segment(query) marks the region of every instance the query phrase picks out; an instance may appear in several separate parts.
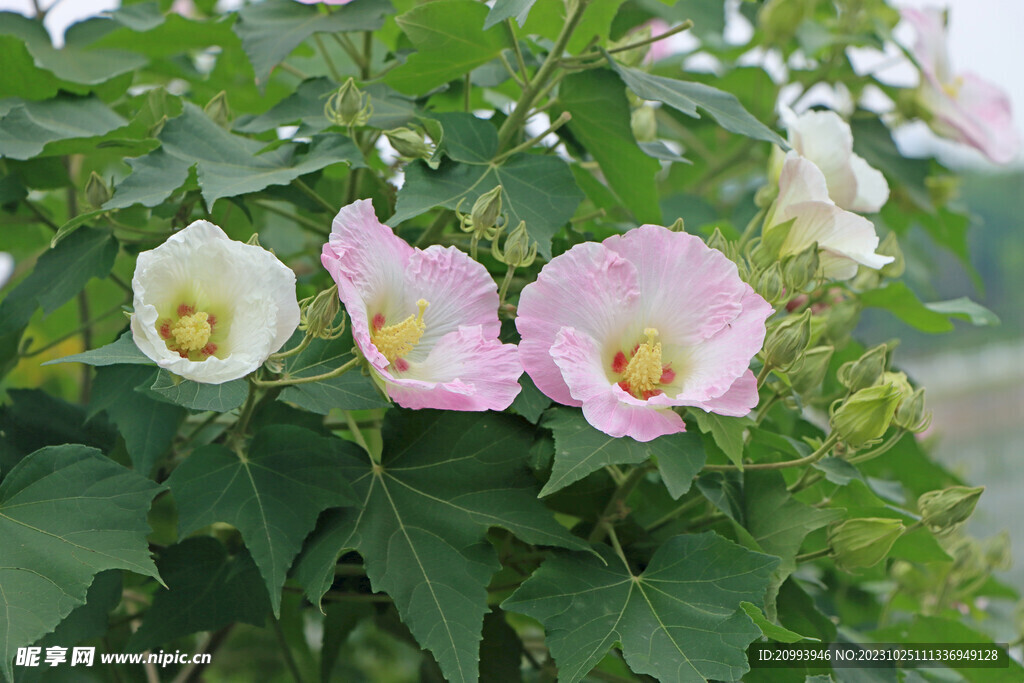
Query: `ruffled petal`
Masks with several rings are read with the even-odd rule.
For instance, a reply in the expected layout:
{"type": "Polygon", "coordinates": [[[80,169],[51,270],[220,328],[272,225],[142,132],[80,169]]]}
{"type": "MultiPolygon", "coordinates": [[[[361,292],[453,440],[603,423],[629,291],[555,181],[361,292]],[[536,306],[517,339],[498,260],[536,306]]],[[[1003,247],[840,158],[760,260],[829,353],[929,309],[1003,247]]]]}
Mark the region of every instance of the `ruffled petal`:
{"type": "Polygon", "coordinates": [[[621,338],[632,317],[630,312],[639,300],[640,292],[636,266],[601,244],[583,242],[545,265],[536,281],[523,288],[518,304],[516,326],[522,338],[518,351],[523,366],[541,391],[557,402],[577,406],[549,352],[561,327],[574,327],[597,339],[608,340],[621,338]]]}
{"type": "Polygon", "coordinates": [[[465,327],[450,333],[436,343],[430,355],[421,363],[410,362],[408,370],[383,373],[388,395],[400,405],[412,409],[433,408],[464,411],[503,410],[509,406],[521,389],[517,379],[523,373],[514,345],[500,343],[496,338],[485,334],[481,326],[465,327]]]}
{"type": "Polygon", "coordinates": [[[747,415],[759,402],[756,376],[748,369],[724,394],[694,406],[706,411],[727,416],[741,417],[747,415]]]}
{"type": "Polygon", "coordinates": [[[646,442],[661,436],[685,431],[685,424],[680,416],[670,408],[657,408],[653,406],[638,406],[620,401],[610,392],[583,404],[583,413],[588,422],[601,431],[615,437],[627,436],[641,442],[646,442]]]}

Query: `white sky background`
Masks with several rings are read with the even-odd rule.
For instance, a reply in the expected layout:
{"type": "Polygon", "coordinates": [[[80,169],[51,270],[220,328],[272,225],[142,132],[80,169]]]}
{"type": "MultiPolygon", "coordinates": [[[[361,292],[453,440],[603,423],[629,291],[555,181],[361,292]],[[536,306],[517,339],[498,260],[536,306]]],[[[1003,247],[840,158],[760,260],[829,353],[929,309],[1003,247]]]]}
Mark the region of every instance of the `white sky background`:
{"type": "MultiPolygon", "coordinates": [[[[971,71],[997,85],[1007,92],[1011,100],[1018,131],[1024,131],[1024,47],[1020,32],[1024,24],[1024,0],[936,0],[931,4],[950,8],[949,47],[953,68],[955,72],[971,71]]],[[[934,151],[944,161],[955,164],[984,165],[981,155],[960,145],[937,140],[921,124],[911,126],[897,134],[897,139],[910,154],[934,151]]],[[[39,0],[43,7],[53,7],[46,19],[46,25],[58,44],[67,26],[84,18],[119,6],[119,0],[39,0]]],[[[31,16],[33,12],[32,0],[0,0],[0,10],[13,10],[31,16]]],[[[918,0],[892,0],[896,6],[921,6],[927,3],[918,0]]],[[[908,70],[892,69],[892,77],[904,83],[908,70]]],[[[232,7],[240,5],[242,0],[221,0],[221,6],[232,7]]],[[[908,41],[912,32],[896,34],[908,41]]]]}

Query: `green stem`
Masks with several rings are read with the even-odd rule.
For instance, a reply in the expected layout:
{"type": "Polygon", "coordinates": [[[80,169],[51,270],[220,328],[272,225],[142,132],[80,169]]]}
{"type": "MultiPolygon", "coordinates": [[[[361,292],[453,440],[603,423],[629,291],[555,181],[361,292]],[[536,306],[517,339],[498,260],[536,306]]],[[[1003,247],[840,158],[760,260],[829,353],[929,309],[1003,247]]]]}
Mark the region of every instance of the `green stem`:
{"type": "Polygon", "coordinates": [[[239,417],[228,439],[228,443],[235,447],[236,452],[243,461],[246,459],[244,455],[238,447],[245,436],[249,422],[254,411],[257,401],[257,381],[254,379],[250,380],[248,395],[245,402],[239,414],[239,417]]]}
{"type": "Polygon", "coordinates": [[[356,357],[341,366],[330,372],[318,375],[304,377],[292,378],[287,377],[276,380],[270,380],[266,381],[253,379],[252,381],[255,386],[263,388],[274,387],[283,387],[322,381],[340,376],[354,367],[360,362],[360,358],[356,357]]]}
{"type": "Polygon", "coordinates": [[[271,619],[273,629],[279,645],[285,663],[292,677],[296,683],[303,683],[302,677],[296,662],[286,639],[282,626],[276,617],[271,619]]]}
{"type": "Polygon", "coordinates": [[[499,308],[504,304],[510,284],[511,284],[516,267],[509,266],[503,279],[499,291],[499,308]]]}
{"type": "Polygon", "coordinates": [[[558,66],[566,46],[577,27],[590,0],[575,0],[575,5],[546,59],[534,77],[524,89],[513,111],[499,129],[499,149],[505,148],[525,123],[526,117],[533,104],[536,95],[558,66]]]}
{"type": "MultiPolygon", "coordinates": [[[[335,33],[331,35],[345,51],[361,71],[363,70],[366,65],[362,56],[346,34],[342,33],[335,33]]],[[[340,84],[343,80],[339,78],[338,81],[340,84]]]]}
{"type": "Polygon", "coordinates": [[[61,336],[40,348],[19,354],[23,357],[29,357],[38,355],[58,345],[69,338],[83,333],[86,329],[90,329],[98,322],[122,310],[122,304],[118,305],[101,314],[96,316],[69,332],[61,336]]]}
{"type": "MultiPolygon", "coordinates": [[[[791,486],[787,489],[790,493],[794,493],[803,489],[808,485],[808,479],[814,477],[811,468],[807,468],[802,474],[798,480],[791,486]]],[[[838,440],[838,433],[833,432],[822,445],[812,456],[820,454],[818,458],[824,457],[831,448],[838,440]]]]}
{"type": "Polygon", "coordinates": [[[321,37],[318,33],[314,33],[313,36],[318,48],[322,55],[330,73],[333,79],[338,83],[342,83],[342,77],[336,67],[321,37]]]}
{"type": "Polygon", "coordinates": [[[756,379],[756,384],[758,389],[761,388],[768,377],[773,368],[767,361],[765,363],[758,375],[756,379]]]}
{"type": "Polygon", "coordinates": [[[336,208],[308,185],[300,179],[296,178],[292,182],[297,188],[322,207],[329,213],[336,213],[336,208]]]}
{"type": "Polygon", "coordinates": [[[604,528],[618,557],[620,558],[628,572],[632,574],[630,567],[616,533],[613,525],[609,522],[605,522],[600,525],[604,528]]]}
{"type": "Polygon", "coordinates": [[[758,228],[765,217],[768,208],[761,208],[748,223],[738,242],[738,248],[742,249],[753,236],[754,232],[758,228]]]}
{"type": "Polygon", "coordinates": [[[499,53],[499,58],[506,70],[512,80],[521,88],[525,86],[524,82],[519,77],[514,68],[503,53],[499,53]]]}
{"type": "Polygon", "coordinates": [[[838,434],[834,433],[828,437],[816,451],[805,457],[796,460],[770,463],[756,463],[746,464],[742,468],[734,464],[722,465],[705,465],[701,471],[709,471],[758,470],[776,470],[802,466],[811,464],[822,458],[828,453],[838,440],[838,434]]]}
{"type": "Polygon", "coordinates": [[[343,411],[348,430],[350,431],[357,444],[363,448],[366,452],[370,454],[372,459],[376,462],[376,459],[374,458],[370,448],[361,431],[356,420],[351,416],[351,411],[343,411]]]}
{"type": "Polygon", "coordinates": [[[589,543],[597,543],[603,540],[607,532],[606,523],[610,523],[619,517],[617,513],[620,504],[626,500],[644,476],[647,468],[642,465],[634,467],[626,478],[616,489],[606,506],[588,539],[589,543]]]}
{"type": "Polygon", "coordinates": [[[528,150],[541,141],[543,138],[557,130],[571,120],[571,114],[567,111],[561,114],[547,129],[538,135],[523,143],[498,155],[491,163],[497,165],[516,153],[528,150]]]}
{"type": "Polygon", "coordinates": [[[520,48],[514,25],[512,19],[506,19],[505,25],[508,32],[511,44],[521,76],[521,80],[523,84],[528,83],[529,79],[528,70],[520,48]]]}
{"type": "Polygon", "coordinates": [[[49,227],[55,232],[58,232],[60,228],[54,221],[47,216],[32,202],[27,199],[23,199],[23,202],[38,219],[49,227]]]}
{"type": "Polygon", "coordinates": [[[800,563],[828,556],[831,552],[831,547],[826,547],[817,551],[810,552],[795,556],[795,562],[800,563]]]}
{"type": "Polygon", "coordinates": [[[267,360],[280,360],[299,354],[308,347],[313,337],[307,333],[303,338],[298,345],[287,351],[271,354],[267,360]]]}
{"type": "Polygon", "coordinates": [[[284,71],[292,75],[301,80],[307,80],[309,76],[297,68],[291,65],[286,62],[281,62],[278,66],[284,71]]]}
{"type": "MultiPolygon", "coordinates": [[[[688,19],[678,26],[656,36],[654,36],[622,46],[606,50],[607,53],[612,54],[623,52],[652,44],[689,29],[694,26],[694,22],[688,19]]],[[[589,52],[570,59],[574,61],[578,60],[583,61],[595,58],[603,58],[602,52],[589,52]]]]}
{"type": "Polygon", "coordinates": [[[900,429],[888,439],[876,448],[850,457],[848,460],[851,464],[858,464],[870,460],[883,454],[892,448],[903,436],[907,430],[900,429]]]}
{"type": "Polygon", "coordinates": [[[368,80],[371,76],[370,71],[372,63],[373,41],[373,31],[365,31],[363,34],[363,61],[360,65],[360,73],[362,81],[368,80]]]}
{"type": "Polygon", "coordinates": [[[262,200],[255,200],[255,204],[261,208],[269,212],[295,222],[300,226],[307,229],[320,237],[326,236],[329,232],[323,225],[311,219],[295,214],[289,212],[279,208],[270,202],[262,200]]]}

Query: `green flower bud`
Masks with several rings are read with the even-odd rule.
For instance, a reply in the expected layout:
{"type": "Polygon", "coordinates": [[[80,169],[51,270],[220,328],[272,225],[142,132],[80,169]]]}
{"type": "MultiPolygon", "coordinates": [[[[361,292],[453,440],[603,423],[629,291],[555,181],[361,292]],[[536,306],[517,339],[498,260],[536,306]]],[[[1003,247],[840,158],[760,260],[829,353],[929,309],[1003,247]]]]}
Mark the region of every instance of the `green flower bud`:
{"type": "Polygon", "coordinates": [[[825,336],[837,347],[845,346],[848,337],[859,321],[861,306],[856,300],[851,299],[834,303],[829,309],[826,319],[825,336]]]}
{"type": "Polygon", "coordinates": [[[364,125],[369,119],[373,112],[373,108],[369,101],[369,96],[362,93],[355,84],[354,79],[350,77],[328,100],[324,109],[325,117],[333,124],[349,127],[364,125]]]}
{"type": "Polygon", "coordinates": [[[502,205],[502,185],[497,185],[489,191],[479,196],[474,203],[471,213],[467,215],[459,213],[458,206],[456,208],[457,215],[461,222],[461,229],[465,232],[473,234],[476,239],[486,239],[495,241],[505,221],[500,221],[502,205]]]}
{"type": "Polygon", "coordinates": [[[205,105],[204,110],[207,116],[219,126],[223,128],[230,128],[231,114],[228,104],[226,91],[221,91],[215,96],[205,105]]]}
{"type": "Polygon", "coordinates": [[[789,379],[792,387],[799,394],[809,393],[822,384],[826,375],[834,350],[833,346],[817,346],[805,352],[802,366],[798,371],[790,373],[789,379]]]}
{"type": "Polygon", "coordinates": [[[785,285],[781,264],[776,261],[768,268],[764,270],[758,275],[755,287],[756,292],[761,295],[764,299],[770,303],[777,302],[785,292],[785,285]]]}
{"type": "Polygon", "coordinates": [[[787,42],[796,35],[797,29],[803,21],[813,15],[814,4],[812,0],[768,0],[762,7],[758,17],[758,24],[764,33],[766,42],[773,45],[780,45],[787,42]]]}
{"type": "Polygon", "coordinates": [[[845,571],[873,566],[886,557],[897,539],[905,530],[903,522],[897,519],[879,518],[848,519],[829,530],[828,544],[832,549],[832,555],[837,567],[845,571]]]}
{"type": "Polygon", "coordinates": [[[310,336],[323,339],[336,339],[344,333],[346,326],[345,316],[342,315],[340,323],[334,324],[340,310],[340,301],[336,285],[302,301],[304,305],[301,310],[299,329],[304,330],[310,336]]]}
{"type": "Polygon", "coordinates": [[[1013,564],[1010,539],[1008,533],[1004,530],[995,536],[984,541],[982,549],[985,559],[990,569],[1004,571],[1010,569],[1013,564]]]}
{"type": "Polygon", "coordinates": [[[765,352],[766,362],[773,367],[785,369],[794,363],[803,353],[807,347],[810,339],[811,323],[811,313],[807,309],[797,317],[790,316],[777,325],[768,335],[765,345],[765,352]]]}
{"type": "MultiPolygon", "coordinates": [[[[637,67],[641,65],[650,48],[649,43],[638,47],[626,50],[615,53],[615,57],[618,62],[629,67],[637,67]]],[[[646,26],[638,30],[630,32],[617,41],[611,41],[608,46],[609,51],[621,47],[625,47],[632,44],[648,40],[652,37],[652,32],[650,26],[646,26]]]]}
{"type": "Polygon", "coordinates": [[[814,280],[819,270],[819,252],[817,242],[814,242],[802,251],[786,259],[782,271],[787,288],[794,292],[801,290],[808,283],[814,280]]]}
{"type": "Polygon", "coordinates": [[[656,110],[649,105],[644,105],[632,111],[631,118],[631,126],[633,134],[637,142],[650,142],[655,140],[657,136],[656,110]]]}
{"type": "Polygon", "coordinates": [[[867,351],[857,360],[844,363],[838,370],[837,377],[840,383],[852,392],[856,392],[864,388],[874,385],[881,378],[886,366],[887,345],[881,344],[867,351]]]}
{"type": "Polygon", "coordinates": [[[99,209],[111,198],[111,192],[109,188],[102,178],[93,170],[88,180],[85,189],[85,195],[87,200],[94,208],[99,209]]]}
{"type": "Polygon", "coordinates": [[[673,232],[679,232],[684,233],[686,232],[684,219],[681,216],[674,221],[672,225],[667,228],[673,232]]]}
{"type": "Polygon", "coordinates": [[[503,250],[498,248],[498,239],[492,240],[492,254],[495,259],[513,268],[526,267],[532,264],[537,254],[538,244],[529,237],[525,221],[520,221],[519,225],[507,236],[503,250]]]}
{"type": "Polygon", "coordinates": [[[707,246],[727,254],[731,243],[726,239],[721,231],[718,227],[715,227],[713,232],[707,241],[707,246]]]}
{"type": "Polygon", "coordinates": [[[883,276],[891,278],[898,278],[905,272],[905,259],[897,238],[895,233],[890,232],[881,242],[875,252],[881,255],[894,257],[894,261],[883,266],[879,271],[883,276]]]}
{"type": "Polygon", "coordinates": [[[920,433],[925,431],[931,423],[931,414],[925,411],[925,391],[923,387],[912,393],[909,397],[905,397],[898,408],[894,417],[894,424],[913,433],[920,433]]]}
{"type": "Polygon", "coordinates": [[[857,448],[882,437],[890,425],[900,398],[900,392],[891,384],[882,384],[861,389],[848,398],[834,411],[830,420],[832,428],[849,447],[857,448]]]}
{"type": "Polygon", "coordinates": [[[401,127],[383,132],[392,147],[402,156],[409,159],[427,159],[431,157],[434,151],[433,147],[425,142],[424,135],[406,127],[401,127]]]}
{"type": "Polygon", "coordinates": [[[922,517],[921,521],[934,533],[948,533],[966,521],[974,511],[978,501],[985,488],[981,486],[977,487],[954,486],[945,489],[930,491],[921,495],[918,500],[918,509],[922,517]]]}

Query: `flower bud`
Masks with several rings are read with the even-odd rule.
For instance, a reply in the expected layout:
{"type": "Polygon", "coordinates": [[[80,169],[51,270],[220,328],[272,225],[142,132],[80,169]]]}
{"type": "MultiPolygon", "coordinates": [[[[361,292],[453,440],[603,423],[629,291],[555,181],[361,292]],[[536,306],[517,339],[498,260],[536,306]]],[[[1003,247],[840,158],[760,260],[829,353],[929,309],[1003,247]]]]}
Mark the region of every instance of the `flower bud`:
{"type": "Polygon", "coordinates": [[[536,241],[531,240],[527,232],[525,221],[520,221],[519,225],[507,236],[503,250],[498,249],[498,240],[492,241],[492,254],[495,259],[513,268],[526,267],[532,264],[536,257],[538,246],[536,241]]]}
{"type": "Polygon", "coordinates": [[[837,567],[845,571],[873,566],[884,558],[905,529],[903,522],[899,519],[879,518],[849,519],[833,527],[829,533],[828,542],[832,550],[832,555],[837,567]]]}
{"type": "Polygon", "coordinates": [[[674,221],[672,225],[667,228],[673,232],[686,232],[684,219],[681,216],[674,221]]]}
{"type": "Polygon", "coordinates": [[[87,200],[94,208],[98,209],[109,200],[111,196],[111,192],[109,188],[102,178],[93,170],[88,180],[85,189],[85,195],[87,200]]]}
{"type": "Polygon", "coordinates": [[[790,374],[790,382],[793,389],[799,394],[807,394],[823,383],[834,350],[833,346],[819,346],[808,350],[804,355],[802,367],[797,371],[790,374]]]}
{"type": "Polygon", "coordinates": [[[882,384],[861,389],[845,400],[834,412],[830,420],[832,428],[849,447],[858,448],[881,437],[889,427],[900,398],[900,392],[891,384],[882,384]]]}
{"type": "Polygon", "coordinates": [[[926,430],[931,423],[931,413],[925,412],[925,388],[920,388],[912,393],[909,397],[905,397],[897,409],[894,418],[894,423],[899,427],[915,433],[920,433],[926,430]]]}
{"type": "Polygon", "coordinates": [[[789,367],[806,349],[810,339],[811,325],[810,319],[811,315],[810,310],[806,310],[797,317],[790,316],[777,325],[769,334],[765,344],[765,352],[766,362],[773,367],[784,368],[789,367]]]}
{"type": "MultiPolygon", "coordinates": [[[[637,67],[642,64],[650,48],[650,44],[646,44],[633,48],[615,53],[616,61],[628,67],[637,67]]],[[[630,32],[617,41],[609,42],[608,49],[612,50],[648,40],[652,37],[652,30],[650,26],[645,26],[637,30],[630,32]]]]}
{"type": "Polygon", "coordinates": [[[764,270],[758,275],[755,290],[759,294],[769,303],[773,303],[779,300],[783,295],[785,291],[785,284],[781,265],[777,260],[768,268],[764,270]]]}
{"type": "Polygon", "coordinates": [[[786,287],[792,291],[799,291],[817,276],[819,269],[819,259],[817,242],[813,242],[802,251],[786,259],[782,271],[786,287]]]}
{"type": "Polygon", "coordinates": [[[829,309],[827,314],[825,335],[835,346],[840,347],[844,346],[849,335],[858,323],[861,309],[860,304],[855,300],[851,299],[834,303],[829,309]]]}
{"type": "Polygon", "coordinates": [[[885,256],[890,256],[894,258],[892,262],[883,266],[879,271],[883,276],[891,278],[897,278],[901,276],[905,270],[905,259],[897,238],[895,233],[890,232],[881,242],[875,253],[885,256]]]}
{"type": "Polygon", "coordinates": [[[502,185],[497,185],[489,191],[481,195],[477,198],[469,215],[458,213],[458,206],[456,212],[462,223],[462,230],[472,234],[478,239],[486,239],[494,241],[500,231],[499,220],[501,216],[502,202],[502,185]]]}
{"type": "Polygon", "coordinates": [[[858,360],[845,362],[839,369],[837,375],[838,381],[852,393],[876,384],[885,370],[887,349],[886,344],[881,344],[867,351],[858,360]]]}
{"type": "Polygon", "coordinates": [[[423,135],[407,127],[401,127],[383,132],[392,147],[402,156],[409,159],[427,159],[431,157],[434,151],[432,146],[426,143],[423,135]]]}
{"type": "Polygon", "coordinates": [[[707,245],[711,248],[726,253],[729,248],[730,243],[724,236],[719,228],[715,227],[713,232],[707,241],[707,245]]]}
{"type": "Polygon", "coordinates": [[[967,520],[974,511],[977,503],[985,487],[981,486],[977,487],[955,486],[944,489],[931,491],[921,494],[918,500],[918,509],[922,517],[921,521],[934,533],[947,532],[952,530],[967,520]]]}
{"type": "Polygon", "coordinates": [[[325,117],[333,124],[349,127],[365,125],[374,111],[369,101],[369,96],[362,93],[355,84],[354,79],[350,77],[328,100],[324,109],[325,117]]]}
{"type": "Polygon", "coordinates": [[[631,115],[631,128],[634,136],[637,142],[650,142],[656,140],[657,134],[656,109],[646,104],[634,110],[631,115]]]}
{"type": "Polygon", "coordinates": [[[219,126],[223,128],[229,128],[231,117],[230,110],[228,104],[226,91],[221,91],[216,95],[205,105],[204,110],[207,116],[219,126]]]}
{"type": "Polygon", "coordinates": [[[309,336],[324,339],[336,339],[344,332],[346,325],[345,317],[343,315],[340,323],[336,325],[335,321],[340,310],[340,300],[338,294],[337,286],[335,285],[304,301],[299,328],[306,331],[309,336]]]}

